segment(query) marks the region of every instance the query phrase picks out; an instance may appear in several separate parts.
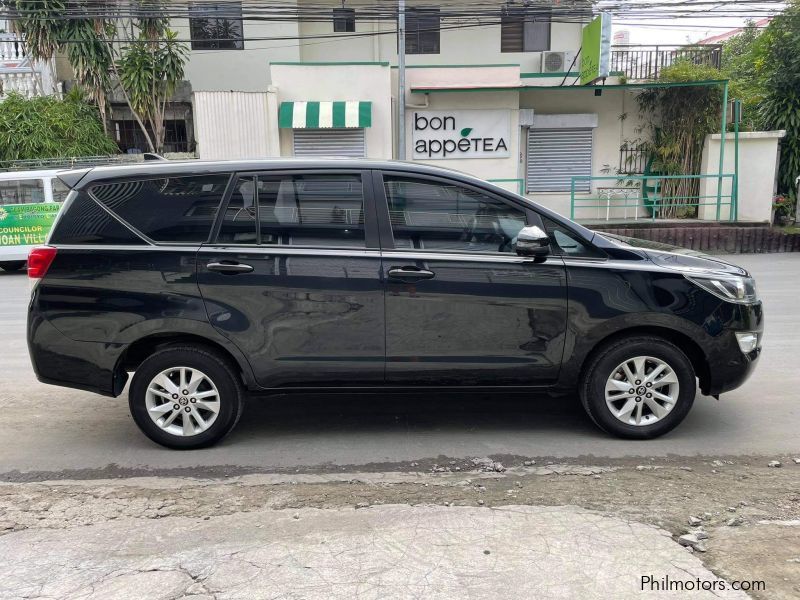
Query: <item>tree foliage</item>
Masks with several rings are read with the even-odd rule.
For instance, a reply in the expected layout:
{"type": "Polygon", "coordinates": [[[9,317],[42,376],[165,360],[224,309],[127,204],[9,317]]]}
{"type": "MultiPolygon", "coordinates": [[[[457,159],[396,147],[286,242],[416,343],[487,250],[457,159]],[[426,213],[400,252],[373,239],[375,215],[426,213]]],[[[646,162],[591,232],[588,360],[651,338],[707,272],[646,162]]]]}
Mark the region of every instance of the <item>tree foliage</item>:
{"type": "Polygon", "coordinates": [[[784,11],[773,19],[761,34],[750,23],[743,32],[727,41],[723,49],[724,73],[731,79],[731,96],[742,99],[744,107],[744,118],[743,125],[745,129],[786,130],[786,136],[781,142],[781,152],[778,185],[780,193],[796,196],[796,179],[800,174],[800,0],[791,0],[784,11]]]}
{"type": "Polygon", "coordinates": [[[156,41],[144,34],[123,50],[117,65],[120,83],[127,92],[131,108],[150,124],[158,145],[163,145],[165,134],[164,118],[167,103],[172,96],[178,83],[183,79],[187,50],[185,46],[176,41],[177,35],[173,32],[165,29],[157,36],[164,36],[156,41]]]}
{"type": "MultiPolygon", "coordinates": [[[[645,89],[636,96],[641,111],[651,117],[651,132],[648,150],[653,159],[652,170],[665,175],[700,174],[703,146],[707,135],[719,129],[722,91],[720,86],[694,86],[658,87],[645,89]]],[[[662,195],[665,201],[662,212],[664,217],[691,216],[680,209],[677,205],[686,203],[686,198],[698,197],[700,182],[696,179],[663,180],[662,195]],[[673,203],[669,202],[668,198],[682,198],[673,203]]],[[[710,66],[694,64],[689,60],[681,60],[661,71],[660,82],[687,83],[722,79],[720,71],[710,66]]]]}
{"type": "Polygon", "coordinates": [[[61,100],[52,96],[39,96],[28,99],[13,92],[0,105],[0,162],[24,159],[114,154],[118,151],[116,145],[104,132],[97,109],[74,93],[61,100]]]}
{"type": "Polygon", "coordinates": [[[160,151],[164,142],[163,117],[166,103],[182,77],[187,51],[185,45],[178,43],[175,34],[168,29],[168,19],[160,12],[159,0],[134,0],[124,3],[106,0],[6,0],[11,10],[16,29],[26,36],[30,55],[35,59],[49,59],[57,52],[65,53],[77,80],[98,106],[104,125],[108,112],[108,96],[116,89],[122,94],[152,151],[160,151]],[[104,17],[60,18],[68,10],[72,13],[84,11],[87,15],[102,15],[104,17]],[[135,68],[143,68],[141,73],[131,72],[135,68]]]}
{"type": "Polygon", "coordinates": [[[761,36],[756,49],[756,58],[763,89],[763,98],[759,105],[759,115],[764,126],[769,129],[786,129],[786,136],[781,142],[781,156],[779,172],[779,191],[794,196],[796,192],[795,180],[800,174],[800,0],[793,0],[783,13],[774,18],[761,36]]]}
{"type": "Polygon", "coordinates": [[[723,44],[722,61],[724,76],[730,80],[730,97],[741,100],[743,111],[740,129],[753,131],[763,128],[759,111],[759,106],[763,98],[763,88],[760,81],[756,61],[763,45],[763,38],[751,19],[746,24],[741,33],[729,39],[723,44]]]}

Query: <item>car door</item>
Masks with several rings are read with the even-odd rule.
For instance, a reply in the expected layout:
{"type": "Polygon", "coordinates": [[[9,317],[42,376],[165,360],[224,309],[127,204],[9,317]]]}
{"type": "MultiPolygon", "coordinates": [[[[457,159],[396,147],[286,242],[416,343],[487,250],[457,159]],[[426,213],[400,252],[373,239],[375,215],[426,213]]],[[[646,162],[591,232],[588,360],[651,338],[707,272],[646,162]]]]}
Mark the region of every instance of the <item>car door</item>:
{"type": "Polygon", "coordinates": [[[204,245],[198,255],[198,279],[211,324],[236,344],[249,358],[259,385],[266,387],[382,384],[384,375],[384,292],[381,280],[381,263],[369,172],[355,170],[299,171],[239,174],[228,193],[216,225],[213,243],[204,245]]]}
{"type": "Polygon", "coordinates": [[[567,290],[563,260],[554,254],[543,260],[517,256],[514,246],[516,235],[526,223],[542,225],[538,215],[528,208],[492,191],[456,180],[390,171],[376,174],[375,186],[380,224],[386,296],[386,378],[388,384],[403,385],[492,386],[532,386],[549,384],[557,378],[564,348],[567,306],[567,290]]]}

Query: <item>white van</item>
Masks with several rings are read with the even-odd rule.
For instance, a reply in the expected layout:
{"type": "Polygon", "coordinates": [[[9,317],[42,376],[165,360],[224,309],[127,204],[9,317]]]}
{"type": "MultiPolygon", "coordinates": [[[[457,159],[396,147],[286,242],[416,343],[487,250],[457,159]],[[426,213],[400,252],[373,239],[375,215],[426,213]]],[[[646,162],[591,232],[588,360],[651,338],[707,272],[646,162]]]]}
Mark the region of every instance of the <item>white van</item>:
{"type": "Polygon", "coordinates": [[[69,193],[69,189],[57,178],[58,170],[38,170],[30,171],[0,172],[0,268],[7,271],[18,270],[25,265],[30,248],[44,243],[50,228],[62,203],[69,193]]]}

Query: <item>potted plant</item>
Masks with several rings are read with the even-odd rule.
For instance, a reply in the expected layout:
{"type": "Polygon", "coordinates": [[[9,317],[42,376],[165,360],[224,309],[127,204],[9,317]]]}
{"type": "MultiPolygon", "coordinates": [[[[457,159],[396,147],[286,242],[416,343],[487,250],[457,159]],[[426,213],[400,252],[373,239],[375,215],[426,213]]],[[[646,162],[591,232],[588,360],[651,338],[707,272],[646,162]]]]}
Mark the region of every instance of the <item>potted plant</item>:
{"type": "Polygon", "coordinates": [[[784,195],[776,195],[773,199],[773,223],[777,225],[790,225],[794,223],[794,203],[791,197],[784,195]]]}

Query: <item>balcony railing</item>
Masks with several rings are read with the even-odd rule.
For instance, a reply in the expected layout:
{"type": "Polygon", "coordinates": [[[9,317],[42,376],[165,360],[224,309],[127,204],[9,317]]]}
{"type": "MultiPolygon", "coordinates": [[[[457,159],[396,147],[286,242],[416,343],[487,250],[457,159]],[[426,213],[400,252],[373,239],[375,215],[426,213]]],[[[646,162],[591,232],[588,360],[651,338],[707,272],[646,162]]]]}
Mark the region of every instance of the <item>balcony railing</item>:
{"type": "Polygon", "coordinates": [[[4,34],[0,33],[0,67],[5,66],[15,66],[25,61],[26,57],[26,53],[25,44],[23,40],[13,34],[4,34]]]}
{"type": "Polygon", "coordinates": [[[687,60],[695,64],[721,68],[722,45],[694,45],[674,46],[652,45],[627,45],[611,46],[611,72],[622,72],[629,80],[653,80],[658,79],[662,70],[680,60],[687,60]]]}

